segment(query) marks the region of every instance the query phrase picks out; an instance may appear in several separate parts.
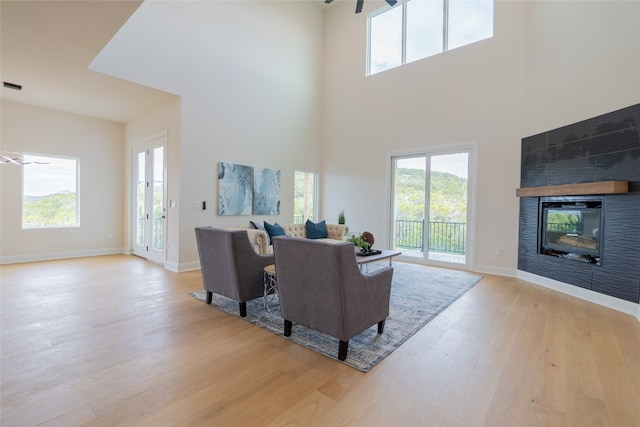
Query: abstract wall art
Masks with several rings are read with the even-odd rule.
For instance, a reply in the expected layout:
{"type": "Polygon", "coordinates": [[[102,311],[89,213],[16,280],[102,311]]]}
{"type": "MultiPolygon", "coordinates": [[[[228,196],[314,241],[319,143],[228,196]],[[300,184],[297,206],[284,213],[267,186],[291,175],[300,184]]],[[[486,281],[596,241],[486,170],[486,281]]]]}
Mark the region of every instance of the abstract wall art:
{"type": "Polygon", "coordinates": [[[260,168],[224,162],[219,162],[218,167],[218,215],[278,215],[280,211],[281,170],[260,168]]]}
{"type": "Polygon", "coordinates": [[[252,213],[253,199],[253,167],[241,165],[231,163],[219,162],[218,175],[218,215],[249,215],[252,213]]]}
{"type": "Polygon", "coordinates": [[[253,188],[254,192],[253,203],[253,215],[278,215],[280,212],[280,192],[281,174],[280,170],[261,168],[254,168],[254,181],[253,188]]]}

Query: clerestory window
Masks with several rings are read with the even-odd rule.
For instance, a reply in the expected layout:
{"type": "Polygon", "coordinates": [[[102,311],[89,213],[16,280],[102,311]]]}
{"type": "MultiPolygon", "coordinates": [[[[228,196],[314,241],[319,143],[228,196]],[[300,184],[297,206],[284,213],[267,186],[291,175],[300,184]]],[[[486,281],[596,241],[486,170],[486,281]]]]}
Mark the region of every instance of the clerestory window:
{"type": "Polygon", "coordinates": [[[375,74],[398,66],[488,38],[493,37],[493,0],[400,0],[394,7],[387,6],[371,13],[368,17],[367,56],[367,75],[375,74]]]}

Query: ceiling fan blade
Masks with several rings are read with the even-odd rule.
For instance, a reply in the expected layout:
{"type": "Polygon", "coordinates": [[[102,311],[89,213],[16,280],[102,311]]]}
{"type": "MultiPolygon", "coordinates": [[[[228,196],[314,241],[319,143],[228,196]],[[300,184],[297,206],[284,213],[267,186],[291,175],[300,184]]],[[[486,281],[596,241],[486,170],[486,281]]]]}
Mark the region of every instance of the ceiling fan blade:
{"type": "Polygon", "coordinates": [[[397,2],[397,0],[386,0],[387,4],[389,4],[389,6],[394,6],[397,2]]]}
{"type": "Polygon", "coordinates": [[[334,0],[324,0],[324,3],[329,4],[334,0]]]}
{"type": "Polygon", "coordinates": [[[362,11],[363,7],[364,0],[357,0],[355,13],[360,13],[362,11]]]}

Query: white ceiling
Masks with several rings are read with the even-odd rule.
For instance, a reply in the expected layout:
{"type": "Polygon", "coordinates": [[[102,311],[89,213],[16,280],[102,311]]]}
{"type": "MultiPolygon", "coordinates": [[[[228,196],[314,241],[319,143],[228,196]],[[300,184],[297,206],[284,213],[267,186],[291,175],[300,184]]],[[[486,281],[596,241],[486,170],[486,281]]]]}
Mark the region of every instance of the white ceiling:
{"type": "Polygon", "coordinates": [[[21,92],[2,87],[2,99],[124,123],[173,95],[88,70],[88,65],[142,2],[133,0],[121,1],[10,1],[2,0],[0,4],[1,22],[1,38],[0,63],[2,80],[24,86],[21,92]]]}
{"type": "MultiPolygon", "coordinates": [[[[68,1],[50,0],[39,1],[22,0],[0,0],[1,25],[0,30],[0,73],[2,81],[23,85],[21,92],[2,87],[2,99],[124,123],[128,122],[154,106],[163,102],[173,95],[89,70],[88,66],[101,50],[143,2],[139,0],[75,0],[68,1]]],[[[321,0],[312,1],[322,8],[330,7],[321,0]]]]}

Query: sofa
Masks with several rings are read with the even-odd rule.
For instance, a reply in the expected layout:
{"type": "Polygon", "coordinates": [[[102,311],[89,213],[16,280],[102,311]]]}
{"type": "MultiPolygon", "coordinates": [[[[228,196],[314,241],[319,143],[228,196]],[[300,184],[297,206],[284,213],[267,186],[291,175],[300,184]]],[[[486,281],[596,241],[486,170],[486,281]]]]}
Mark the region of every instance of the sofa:
{"type": "MultiPolygon", "coordinates": [[[[261,255],[268,255],[273,253],[273,246],[271,245],[270,238],[265,230],[253,228],[252,226],[246,227],[241,227],[229,227],[230,230],[246,230],[252,246],[257,253],[261,255]]],[[[348,226],[344,224],[326,224],[327,232],[327,238],[315,239],[313,240],[333,242],[342,242],[348,234],[348,226]]],[[[281,224],[287,236],[303,238],[307,238],[306,224],[281,224]]]]}

